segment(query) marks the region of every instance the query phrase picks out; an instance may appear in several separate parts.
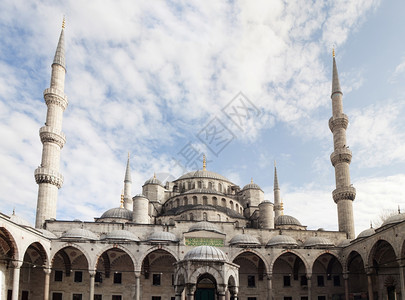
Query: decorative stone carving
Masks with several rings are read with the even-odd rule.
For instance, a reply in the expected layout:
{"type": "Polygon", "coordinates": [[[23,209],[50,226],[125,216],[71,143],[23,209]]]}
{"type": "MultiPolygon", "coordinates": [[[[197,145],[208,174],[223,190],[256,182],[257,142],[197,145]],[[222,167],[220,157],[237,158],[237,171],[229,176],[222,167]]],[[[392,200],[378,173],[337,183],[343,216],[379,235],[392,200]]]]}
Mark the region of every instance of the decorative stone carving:
{"type": "Polygon", "coordinates": [[[37,184],[44,183],[49,183],[54,185],[58,187],[59,190],[62,187],[63,183],[63,175],[58,172],[48,169],[49,168],[38,167],[35,171],[34,175],[37,184]]]}
{"type": "Polygon", "coordinates": [[[44,98],[47,105],[54,104],[59,105],[64,110],[67,108],[68,104],[68,100],[66,95],[61,91],[57,89],[53,88],[48,88],[44,90],[44,98]]]}
{"type": "Polygon", "coordinates": [[[342,113],[337,117],[331,117],[329,120],[329,127],[332,132],[334,132],[335,129],[342,128],[347,129],[349,121],[347,115],[346,115],[342,113]]]}
{"type": "Polygon", "coordinates": [[[342,187],[334,190],[332,194],[335,202],[336,203],[341,200],[354,200],[356,195],[356,189],[353,187],[342,187]]]}
{"type": "Polygon", "coordinates": [[[39,132],[40,134],[40,138],[42,143],[48,142],[57,144],[61,149],[62,149],[66,141],[65,135],[61,132],[59,132],[51,127],[49,126],[45,126],[41,127],[39,132]]]}

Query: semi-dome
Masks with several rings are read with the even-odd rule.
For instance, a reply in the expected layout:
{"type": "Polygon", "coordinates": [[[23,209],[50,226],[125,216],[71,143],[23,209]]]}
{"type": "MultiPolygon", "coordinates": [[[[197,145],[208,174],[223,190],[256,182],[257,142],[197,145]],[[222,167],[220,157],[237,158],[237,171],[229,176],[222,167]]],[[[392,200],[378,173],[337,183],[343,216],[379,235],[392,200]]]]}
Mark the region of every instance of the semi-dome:
{"type": "Polygon", "coordinates": [[[266,245],[268,247],[275,247],[277,246],[281,247],[288,246],[293,247],[298,245],[296,240],[290,236],[284,235],[276,235],[271,238],[266,245]]]}
{"type": "Polygon", "coordinates": [[[365,238],[370,236],[374,234],[375,234],[375,229],[371,227],[367,229],[362,231],[357,237],[358,238],[365,238]]]}
{"type": "Polygon", "coordinates": [[[196,178],[208,178],[220,180],[230,182],[227,178],[217,173],[211,171],[203,170],[198,170],[196,171],[188,172],[177,179],[176,181],[187,179],[196,178]]]}
{"type": "Polygon", "coordinates": [[[338,245],[338,247],[343,247],[341,248],[349,246],[352,240],[353,239],[345,239],[341,241],[338,245]]]}
{"type": "Polygon", "coordinates": [[[281,215],[276,218],[275,223],[276,226],[283,225],[295,225],[302,226],[300,222],[296,218],[289,215],[281,215]]]}
{"type": "Polygon", "coordinates": [[[10,216],[10,220],[15,223],[22,226],[32,227],[32,225],[25,219],[15,214],[15,211],[12,212],[14,213],[10,216]]]}
{"type": "Polygon", "coordinates": [[[147,241],[151,242],[155,242],[159,243],[159,242],[163,243],[170,242],[178,242],[178,240],[174,234],[169,232],[163,231],[158,231],[160,232],[155,232],[150,235],[147,240],[147,241]]]}
{"type": "Polygon", "coordinates": [[[381,227],[385,227],[383,226],[399,223],[405,221],[405,213],[400,213],[393,215],[386,219],[381,226],[381,227]]]}
{"type": "Polygon", "coordinates": [[[55,239],[58,237],[55,234],[47,230],[43,229],[35,229],[41,232],[43,236],[49,239],[55,239]]]}
{"type": "Polygon", "coordinates": [[[228,259],[226,254],[221,250],[217,248],[212,246],[208,246],[204,245],[205,246],[198,246],[187,252],[184,258],[184,260],[190,260],[209,261],[227,261],[228,259]]]}
{"type": "Polygon", "coordinates": [[[98,240],[98,237],[92,232],[88,230],[80,228],[73,228],[67,231],[62,234],[61,238],[77,239],[94,240],[98,240]]]}
{"type": "Polygon", "coordinates": [[[109,232],[105,237],[104,239],[111,240],[116,240],[135,241],[140,241],[140,240],[136,235],[131,232],[127,230],[116,230],[109,232]]]}
{"type": "Polygon", "coordinates": [[[201,231],[207,231],[219,233],[222,233],[216,225],[212,223],[206,221],[202,221],[195,224],[194,224],[190,227],[188,232],[201,231]]]}
{"type": "Polygon", "coordinates": [[[322,237],[315,236],[307,238],[307,239],[303,244],[304,247],[333,247],[334,245],[329,239],[322,237]]]}
{"type": "Polygon", "coordinates": [[[153,184],[163,186],[162,182],[158,179],[157,180],[156,176],[153,176],[153,177],[145,181],[144,185],[151,184],[153,184]]]}
{"type": "Polygon", "coordinates": [[[247,234],[238,234],[231,239],[229,243],[231,245],[260,245],[260,244],[259,240],[255,237],[247,234]]]}
{"type": "Polygon", "coordinates": [[[122,207],[116,207],[118,208],[114,208],[110,209],[103,213],[100,219],[111,218],[119,219],[132,220],[132,211],[122,207]]]}

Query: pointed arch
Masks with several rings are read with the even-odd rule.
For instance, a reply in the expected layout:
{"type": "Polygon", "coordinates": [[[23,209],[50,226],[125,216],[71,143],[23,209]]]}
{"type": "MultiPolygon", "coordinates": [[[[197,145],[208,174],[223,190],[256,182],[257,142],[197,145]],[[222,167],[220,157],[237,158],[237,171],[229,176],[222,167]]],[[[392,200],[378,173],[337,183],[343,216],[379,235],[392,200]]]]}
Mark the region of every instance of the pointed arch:
{"type": "Polygon", "coordinates": [[[95,260],[94,269],[96,269],[99,261],[100,256],[104,255],[108,250],[115,249],[119,249],[126,253],[131,259],[134,266],[134,269],[137,264],[137,260],[133,253],[125,246],[121,244],[116,244],[110,245],[112,244],[108,244],[99,250],[95,256],[95,260]]]}

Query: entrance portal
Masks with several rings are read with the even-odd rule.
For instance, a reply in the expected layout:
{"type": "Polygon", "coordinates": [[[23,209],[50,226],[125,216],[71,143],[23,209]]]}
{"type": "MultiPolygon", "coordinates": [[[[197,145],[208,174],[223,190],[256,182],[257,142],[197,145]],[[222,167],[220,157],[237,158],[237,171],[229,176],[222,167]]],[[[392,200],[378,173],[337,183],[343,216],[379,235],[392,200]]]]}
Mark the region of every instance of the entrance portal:
{"type": "Polygon", "coordinates": [[[216,288],[216,282],[212,275],[207,274],[203,274],[198,280],[197,287],[195,294],[195,299],[198,300],[215,300],[216,288]]]}

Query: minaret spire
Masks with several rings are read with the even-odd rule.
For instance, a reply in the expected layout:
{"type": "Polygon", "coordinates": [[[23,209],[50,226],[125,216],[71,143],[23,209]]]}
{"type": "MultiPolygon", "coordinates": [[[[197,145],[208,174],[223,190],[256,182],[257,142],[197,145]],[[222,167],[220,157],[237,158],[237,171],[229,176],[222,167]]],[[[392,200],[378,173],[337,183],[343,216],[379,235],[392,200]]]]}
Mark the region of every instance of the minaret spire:
{"type": "Polygon", "coordinates": [[[350,181],[350,172],[349,167],[352,157],[352,152],[348,149],[346,139],[346,131],[348,124],[348,117],[343,112],[343,103],[342,98],[343,94],[341,90],[338,75],[335,56],[333,50],[333,64],[332,87],[331,100],[332,98],[332,116],[329,121],[329,127],[333,135],[334,147],[334,151],[330,156],[332,164],[335,168],[336,189],[332,193],[334,201],[337,205],[338,215],[339,231],[346,232],[348,238],[354,239],[355,235],[352,202],[355,198],[356,192],[350,181]]]}
{"type": "Polygon", "coordinates": [[[206,157],[204,153],[203,158],[203,170],[206,171],[206,157]]]}
{"type": "Polygon", "coordinates": [[[274,190],[273,188],[274,194],[274,215],[275,219],[280,215],[284,214],[283,213],[283,209],[280,195],[280,191],[279,187],[278,178],[277,174],[276,161],[274,161],[274,190]]]}
{"type": "Polygon", "coordinates": [[[130,160],[130,155],[128,152],[128,157],[127,162],[125,175],[124,182],[123,203],[125,208],[129,210],[132,210],[133,206],[133,201],[131,195],[132,180],[131,179],[130,160]]]}
{"type": "Polygon", "coordinates": [[[41,127],[39,132],[41,141],[43,145],[41,165],[35,171],[35,180],[39,186],[38,191],[36,221],[35,228],[43,228],[45,220],[49,219],[56,218],[56,208],[58,193],[58,189],[63,185],[63,175],[59,173],[60,163],[60,152],[66,141],[65,136],[62,132],[62,125],[63,113],[69,103],[64,92],[64,86],[66,70],[65,63],[64,31],[65,23],[63,20],[62,28],[52,67],[50,87],[44,90],[44,97],[47,108],[47,113],[45,126],[41,127]]]}

